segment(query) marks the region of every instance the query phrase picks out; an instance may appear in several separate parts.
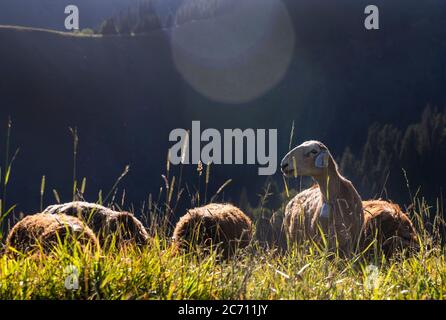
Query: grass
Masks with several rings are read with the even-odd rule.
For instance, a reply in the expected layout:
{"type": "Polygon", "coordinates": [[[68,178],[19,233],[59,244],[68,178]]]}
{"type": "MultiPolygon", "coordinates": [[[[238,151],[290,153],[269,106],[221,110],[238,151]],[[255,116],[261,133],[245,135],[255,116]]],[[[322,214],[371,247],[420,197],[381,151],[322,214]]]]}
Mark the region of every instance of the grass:
{"type": "MultiPolygon", "coordinates": [[[[342,258],[315,244],[307,242],[283,252],[273,248],[266,248],[255,241],[247,248],[240,250],[233,259],[221,260],[215,251],[205,255],[196,250],[189,253],[179,253],[172,247],[169,237],[169,218],[176,213],[175,208],[182,195],[189,194],[192,204],[203,204],[208,198],[217,201],[230,180],[224,183],[212,197],[209,192],[210,166],[198,170],[198,185],[195,192],[186,183],[183,187],[181,168],[179,179],[173,175],[167,161],[167,172],[164,176],[165,183],[157,197],[150,194],[148,203],[142,209],[152,237],[150,245],[140,248],[133,246],[107,249],[101,252],[84,252],[78,247],[60,243],[49,256],[38,253],[12,256],[4,254],[0,256],[0,299],[325,299],[444,299],[446,292],[446,275],[445,248],[441,245],[444,228],[442,204],[431,207],[416,195],[413,201],[414,206],[412,218],[419,232],[420,251],[410,256],[403,253],[388,260],[376,252],[371,259],[360,253],[348,259],[342,258]],[[200,199],[200,184],[204,182],[204,194],[200,199]]],[[[6,207],[6,191],[15,155],[9,156],[9,142],[4,164],[5,172],[1,179],[3,196],[0,223],[14,212],[14,206],[6,207]]],[[[119,182],[127,172],[127,167],[106,197],[112,199],[107,205],[124,206],[124,195],[119,203],[115,202],[119,182]]],[[[79,190],[77,186],[76,169],[73,173],[73,198],[81,197],[86,183],[84,179],[79,190]]],[[[269,186],[261,198],[261,206],[265,204],[270,191],[269,186]]],[[[75,131],[74,136],[74,163],[76,162],[77,136],[75,131]]],[[[45,179],[43,176],[40,193],[42,199],[45,191],[45,179]]],[[[60,201],[57,191],[53,190],[56,202],[60,201]]],[[[9,141],[11,123],[7,132],[9,141]]],[[[100,193],[98,202],[102,202],[102,193],[100,193]]],[[[260,214],[264,216],[264,210],[260,207],[260,214]]],[[[287,197],[290,192],[285,184],[287,197]]]]}
{"type": "Polygon", "coordinates": [[[443,299],[446,292],[446,266],[443,249],[435,247],[408,258],[396,258],[375,264],[357,259],[346,260],[318,250],[311,245],[294,249],[282,256],[271,250],[251,248],[239,253],[237,258],[223,262],[216,259],[215,253],[205,256],[194,253],[176,254],[165,239],[155,237],[150,246],[140,249],[134,247],[101,253],[67,252],[63,246],[50,256],[24,256],[13,259],[6,256],[0,257],[0,299],[443,299]],[[67,289],[66,282],[73,283],[69,275],[78,277],[78,290],[67,289]]]}
{"type": "MultiPolygon", "coordinates": [[[[437,212],[420,200],[413,217],[420,233],[421,250],[412,256],[400,255],[387,259],[377,253],[372,259],[359,254],[349,259],[342,258],[313,243],[306,243],[282,253],[275,249],[264,248],[254,241],[249,247],[239,251],[233,259],[225,260],[219,259],[217,253],[203,254],[197,250],[187,253],[178,253],[172,246],[169,238],[165,236],[166,222],[155,222],[150,231],[153,236],[150,245],[141,248],[130,246],[121,249],[111,248],[102,252],[82,252],[78,246],[71,250],[68,245],[60,243],[48,257],[42,254],[10,256],[4,254],[0,259],[0,299],[444,299],[446,292],[446,273],[445,250],[440,243],[440,224],[431,227],[439,232],[428,231],[425,226],[431,212],[437,212]],[[77,281],[77,291],[71,285],[77,281]]],[[[159,206],[153,205],[153,210],[159,206]]]]}

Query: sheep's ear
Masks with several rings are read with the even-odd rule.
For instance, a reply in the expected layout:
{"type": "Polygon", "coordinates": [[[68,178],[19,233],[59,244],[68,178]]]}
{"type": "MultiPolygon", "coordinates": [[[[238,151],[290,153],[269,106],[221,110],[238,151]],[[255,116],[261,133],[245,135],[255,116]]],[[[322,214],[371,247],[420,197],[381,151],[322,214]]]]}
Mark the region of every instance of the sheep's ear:
{"type": "Polygon", "coordinates": [[[322,151],[315,159],[315,166],[319,168],[327,168],[328,166],[329,155],[327,151],[322,151]]]}

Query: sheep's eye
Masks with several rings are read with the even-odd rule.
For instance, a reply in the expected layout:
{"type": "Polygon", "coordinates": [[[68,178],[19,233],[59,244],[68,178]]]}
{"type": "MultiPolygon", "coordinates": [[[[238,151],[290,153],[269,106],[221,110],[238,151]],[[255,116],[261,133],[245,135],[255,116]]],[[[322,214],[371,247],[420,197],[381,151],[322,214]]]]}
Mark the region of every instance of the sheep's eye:
{"type": "Polygon", "coordinates": [[[317,150],[313,149],[312,150],[306,153],[305,152],[305,157],[309,157],[311,155],[315,155],[319,152],[317,150]]]}

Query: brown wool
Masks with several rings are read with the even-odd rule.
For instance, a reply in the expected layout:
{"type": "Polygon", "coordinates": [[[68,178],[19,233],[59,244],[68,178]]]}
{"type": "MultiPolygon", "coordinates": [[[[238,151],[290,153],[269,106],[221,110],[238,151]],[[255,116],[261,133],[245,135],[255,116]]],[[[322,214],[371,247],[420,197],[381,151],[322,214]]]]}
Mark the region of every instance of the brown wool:
{"type": "Polygon", "coordinates": [[[82,202],[71,202],[66,204],[54,205],[44,209],[44,213],[55,214],[64,214],[78,217],[87,223],[97,236],[102,245],[109,243],[114,236],[117,246],[133,243],[139,245],[146,245],[149,240],[149,236],[143,225],[133,214],[126,212],[118,212],[94,203],[82,202]]]}
{"type": "Polygon", "coordinates": [[[249,217],[236,207],[230,204],[221,204],[213,203],[202,207],[191,209],[180,219],[175,228],[173,238],[178,247],[185,249],[198,245],[207,247],[211,245],[217,245],[221,249],[224,256],[229,256],[235,253],[236,249],[246,247],[250,242],[252,238],[252,223],[249,217]]]}
{"type": "Polygon", "coordinates": [[[53,215],[40,213],[33,215],[27,216],[18,222],[10,231],[6,241],[8,251],[12,248],[22,253],[33,252],[42,248],[43,253],[49,253],[54,247],[58,245],[59,241],[63,244],[72,244],[76,242],[80,244],[82,248],[99,249],[99,243],[93,231],[84,223],[78,218],[65,215],[53,215]]]}
{"type": "Polygon", "coordinates": [[[372,200],[368,201],[363,201],[364,213],[365,213],[364,234],[362,241],[363,249],[367,248],[376,237],[378,248],[381,248],[386,256],[390,256],[403,249],[415,250],[418,246],[417,233],[412,223],[407,215],[401,209],[398,205],[387,201],[379,200],[372,200]]]}

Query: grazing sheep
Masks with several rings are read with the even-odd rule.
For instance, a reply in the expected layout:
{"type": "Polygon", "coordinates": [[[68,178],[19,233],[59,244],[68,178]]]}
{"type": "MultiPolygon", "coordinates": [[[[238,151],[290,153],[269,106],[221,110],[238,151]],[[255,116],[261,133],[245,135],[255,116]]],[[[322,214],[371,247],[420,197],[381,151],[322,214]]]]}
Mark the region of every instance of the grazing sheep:
{"type": "Polygon", "coordinates": [[[335,161],[326,146],[318,141],[307,141],[290,151],[281,162],[281,170],[285,176],[311,176],[317,184],[295,196],[286,206],[284,224],[286,232],[291,242],[300,242],[305,239],[310,239],[318,243],[322,243],[321,230],[328,241],[329,249],[333,252],[337,247],[341,253],[348,256],[356,249],[363,227],[364,216],[361,198],[351,182],[342,176],[335,161]]]}
{"type": "Polygon", "coordinates": [[[418,238],[417,233],[413,225],[408,216],[404,213],[398,205],[386,201],[378,200],[363,201],[365,217],[365,230],[362,244],[363,249],[367,248],[376,236],[378,246],[386,256],[391,256],[396,252],[405,249],[412,251],[418,249],[418,238]]]}
{"type": "Polygon", "coordinates": [[[234,254],[237,248],[242,248],[247,246],[250,242],[252,238],[252,221],[240,209],[230,204],[219,204],[213,203],[202,207],[191,209],[180,219],[175,228],[173,236],[173,240],[177,243],[177,246],[186,249],[196,245],[208,246],[217,245],[222,251],[224,258],[234,254]]]}
{"type": "Polygon", "coordinates": [[[92,229],[99,239],[100,243],[103,245],[110,241],[112,236],[115,236],[116,245],[120,246],[129,243],[134,243],[138,245],[144,245],[148,243],[149,237],[147,232],[142,224],[133,214],[126,212],[117,212],[97,204],[84,202],[71,202],[69,203],[50,206],[44,210],[44,213],[53,214],[64,214],[72,216],[76,216],[86,222],[88,226],[92,229]]]}
{"type": "Polygon", "coordinates": [[[283,229],[283,215],[278,212],[274,212],[271,218],[261,217],[257,220],[256,224],[255,233],[255,237],[261,246],[268,248],[273,248],[279,250],[279,252],[286,250],[287,244],[286,236],[283,229]]]}
{"type": "Polygon", "coordinates": [[[62,243],[71,244],[76,242],[80,244],[83,249],[100,249],[99,242],[91,229],[78,218],[65,215],[52,215],[40,213],[38,214],[27,216],[18,222],[11,230],[6,241],[7,250],[10,251],[10,247],[22,253],[31,252],[37,250],[41,247],[44,253],[50,253],[53,248],[61,241],[62,243]]]}

